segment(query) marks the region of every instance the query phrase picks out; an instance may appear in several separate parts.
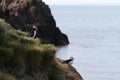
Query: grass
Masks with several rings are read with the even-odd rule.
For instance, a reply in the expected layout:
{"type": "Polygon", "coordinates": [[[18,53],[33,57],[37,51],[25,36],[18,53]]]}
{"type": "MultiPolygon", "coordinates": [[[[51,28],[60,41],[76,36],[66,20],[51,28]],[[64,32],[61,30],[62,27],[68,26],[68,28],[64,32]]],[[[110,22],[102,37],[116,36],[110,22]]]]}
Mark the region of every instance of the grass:
{"type": "Polygon", "coordinates": [[[49,44],[48,45],[44,45],[40,44],[40,39],[34,39],[30,37],[28,37],[28,33],[23,32],[19,30],[15,30],[8,24],[4,21],[5,20],[0,19],[0,70],[3,70],[1,71],[6,72],[10,74],[18,76],[22,76],[27,73],[30,73],[42,70],[46,70],[45,69],[50,67],[54,60],[56,49],[53,45],[49,44]]]}
{"type": "Polygon", "coordinates": [[[59,59],[55,59],[57,66],[62,70],[62,74],[61,75],[65,76],[62,78],[65,78],[65,80],[84,80],[82,78],[78,73],[71,65],[63,64],[62,65],[62,61],[59,59]]]}
{"type": "Polygon", "coordinates": [[[9,24],[4,21],[5,20],[0,19],[0,80],[22,80],[22,79],[26,80],[74,80],[82,80],[82,79],[71,67],[67,65],[63,65],[59,59],[55,59],[55,55],[57,48],[54,46],[50,44],[45,45],[41,44],[40,43],[40,39],[34,39],[28,36],[28,33],[22,32],[23,31],[13,29],[9,24]],[[23,78],[21,79],[19,78],[23,78]]]}

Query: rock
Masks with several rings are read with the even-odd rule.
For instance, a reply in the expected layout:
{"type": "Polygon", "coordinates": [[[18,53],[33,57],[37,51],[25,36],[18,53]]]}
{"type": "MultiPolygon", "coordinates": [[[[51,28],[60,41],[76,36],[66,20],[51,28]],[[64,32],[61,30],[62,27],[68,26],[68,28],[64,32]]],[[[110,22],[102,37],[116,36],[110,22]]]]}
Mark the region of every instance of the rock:
{"type": "Polygon", "coordinates": [[[9,23],[16,29],[20,29],[20,30],[29,32],[31,31],[31,27],[26,26],[29,24],[32,26],[32,25],[36,25],[38,27],[37,36],[37,37],[41,39],[41,42],[46,44],[46,43],[48,44],[49,43],[57,45],[65,45],[69,44],[69,42],[68,38],[66,34],[62,33],[58,27],[56,27],[56,22],[54,18],[51,13],[51,11],[48,5],[47,5],[43,2],[41,1],[43,0],[30,0],[33,2],[29,2],[29,0],[25,0],[21,1],[23,0],[17,2],[14,0],[15,1],[7,2],[7,9],[6,7],[5,11],[6,12],[2,11],[2,7],[0,7],[0,17],[4,19],[9,23]]]}
{"type": "Polygon", "coordinates": [[[63,74],[64,79],[65,80],[83,80],[83,79],[79,73],[77,72],[75,68],[70,65],[66,64],[62,64],[62,61],[60,59],[56,58],[55,62],[56,60],[56,66],[59,66],[63,71],[64,72],[60,75],[62,76],[63,74]]]}
{"type": "Polygon", "coordinates": [[[66,34],[62,33],[58,27],[57,26],[56,31],[55,44],[58,45],[65,45],[69,44],[69,41],[66,34]]]}

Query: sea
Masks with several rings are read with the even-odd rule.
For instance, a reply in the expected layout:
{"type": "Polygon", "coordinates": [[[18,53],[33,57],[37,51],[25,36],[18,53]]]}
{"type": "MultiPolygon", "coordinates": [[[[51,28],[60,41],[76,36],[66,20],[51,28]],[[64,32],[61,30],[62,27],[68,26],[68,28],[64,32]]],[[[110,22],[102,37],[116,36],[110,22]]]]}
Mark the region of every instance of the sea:
{"type": "Polygon", "coordinates": [[[56,57],[61,59],[64,60],[69,58],[73,55],[74,59],[72,66],[74,66],[79,73],[83,78],[85,80],[120,80],[120,6],[99,6],[95,5],[97,6],[50,6],[52,14],[53,15],[55,20],[56,20],[57,25],[63,33],[67,34],[68,38],[69,38],[70,44],[66,46],[59,47],[57,53],[56,52],[56,57]]]}

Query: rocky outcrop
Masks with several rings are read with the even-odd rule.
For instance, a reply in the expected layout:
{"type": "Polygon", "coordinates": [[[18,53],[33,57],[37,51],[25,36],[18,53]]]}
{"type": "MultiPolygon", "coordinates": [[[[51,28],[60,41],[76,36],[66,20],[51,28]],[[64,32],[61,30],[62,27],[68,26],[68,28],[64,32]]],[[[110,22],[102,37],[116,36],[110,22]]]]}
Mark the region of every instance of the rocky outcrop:
{"type": "Polygon", "coordinates": [[[78,73],[74,67],[72,67],[72,65],[67,64],[63,64],[61,60],[60,59],[56,59],[56,66],[59,66],[63,71],[64,72],[60,75],[64,77],[62,78],[65,80],[83,80],[83,79],[79,73],[78,73]]]}
{"type": "Polygon", "coordinates": [[[82,78],[72,66],[67,64],[62,64],[62,62],[60,59],[56,59],[55,56],[56,50],[57,50],[55,46],[49,44],[45,45],[41,45],[39,40],[38,38],[36,39],[29,37],[28,38],[28,34],[19,30],[16,30],[12,28],[9,24],[4,21],[5,20],[0,19],[0,80],[37,80],[83,80],[82,78]]]}
{"type": "Polygon", "coordinates": [[[69,44],[69,42],[68,38],[66,34],[62,33],[58,27],[56,27],[56,22],[54,18],[51,13],[51,11],[48,5],[47,5],[41,0],[10,0],[12,1],[8,1],[5,3],[3,4],[6,4],[6,7],[4,11],[3,10],[2,8],[5,6],[1,5],[0,10],[0,17],[4,19],[9,23],[16,29],[19,29],[23,31],[27,31],[27,32],[31,33],[31,30],[33,25],[37,26],[37,33],[36,37],[39,37],[40,38],[42,43],[51,43],[57,45],[65,45],[69,44]]]}

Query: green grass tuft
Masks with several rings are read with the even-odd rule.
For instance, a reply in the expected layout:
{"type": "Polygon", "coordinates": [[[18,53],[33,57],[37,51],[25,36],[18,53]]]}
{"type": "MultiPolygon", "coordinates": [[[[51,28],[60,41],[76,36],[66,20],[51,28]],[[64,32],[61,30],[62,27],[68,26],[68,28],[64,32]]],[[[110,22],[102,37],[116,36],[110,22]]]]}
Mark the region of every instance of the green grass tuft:
{"type": "MultiPolygon", "coordinates": [[[[44,71],[45,69],[50,67],[54,61],[54,60],[56,49],[53,45],[50,44],[46,45],[41,45],[40,43],[40,39],[36,39],[29,37],[28,38],[28,33],[22,32],[23,31],[13,29],[12,27],[3,20],[0,19],[0,69],[1,71],[17,76],[15,77],[23,76],[28,73],[33,74],[31,73],[43,70],[44,71]]],[[[3,80],[5,80],[4,78],[3,80]]]]}

